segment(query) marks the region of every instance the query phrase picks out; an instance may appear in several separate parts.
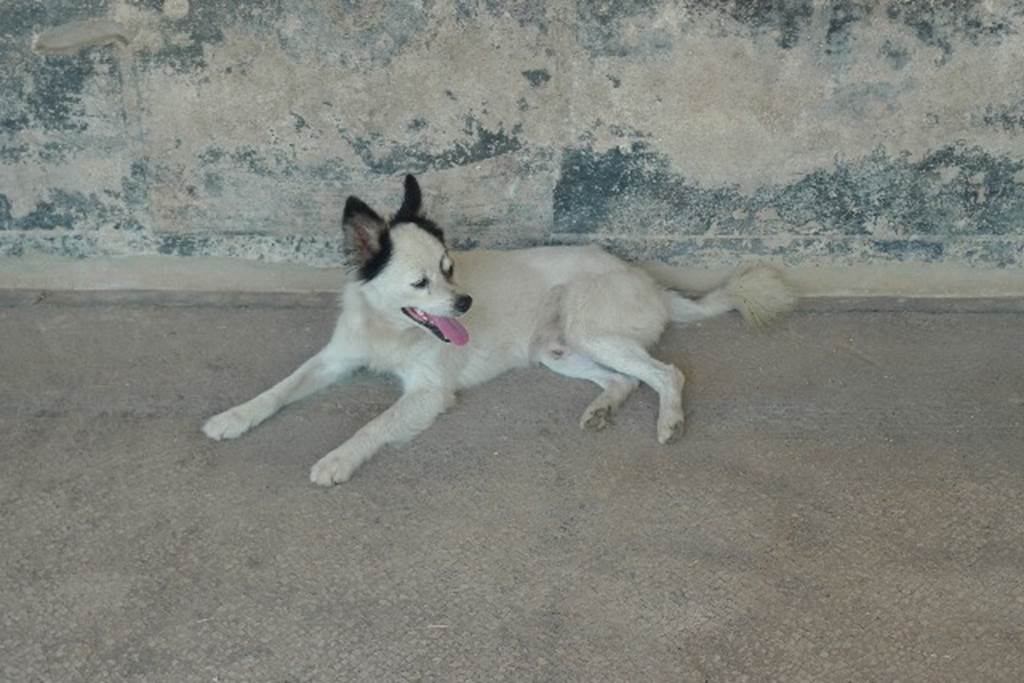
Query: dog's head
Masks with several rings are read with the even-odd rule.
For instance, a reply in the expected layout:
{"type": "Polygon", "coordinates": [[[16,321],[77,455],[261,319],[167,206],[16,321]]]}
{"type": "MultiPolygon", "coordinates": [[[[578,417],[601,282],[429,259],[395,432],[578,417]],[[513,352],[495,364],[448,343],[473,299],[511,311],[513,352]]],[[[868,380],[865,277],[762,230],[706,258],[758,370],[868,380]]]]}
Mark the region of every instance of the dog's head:
{"type": "Polygon", "coordinates": [[[469,310],[473,298],[456,290],[455,267],[446,247],[442,230],[422,215],[422,195],[415,176],[406,175],[403,202],[398,212],[389,220],[383,219],[362,201],[353,196],[346,200],[343,219],[345,249],[350,263],[356,270],[355,284],[360,287],[368,304],[379,314],[401,326],[418,326],[443,341],[461,346],[468,342],[469,335],[465,328],[455,319],[469,310]]]}

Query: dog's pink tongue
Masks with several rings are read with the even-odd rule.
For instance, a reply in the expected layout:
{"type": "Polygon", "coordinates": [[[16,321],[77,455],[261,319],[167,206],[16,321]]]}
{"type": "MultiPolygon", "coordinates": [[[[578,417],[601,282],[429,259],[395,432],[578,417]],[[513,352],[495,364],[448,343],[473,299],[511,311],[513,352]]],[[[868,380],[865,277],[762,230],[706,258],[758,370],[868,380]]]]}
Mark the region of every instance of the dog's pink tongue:
{"type": "Polygon", "coordinates": [[[465,327],[455,319],[427,314],[431,321],[451,343],[457,346],[465,345],[469,339],[469,334],[465,327]]]}

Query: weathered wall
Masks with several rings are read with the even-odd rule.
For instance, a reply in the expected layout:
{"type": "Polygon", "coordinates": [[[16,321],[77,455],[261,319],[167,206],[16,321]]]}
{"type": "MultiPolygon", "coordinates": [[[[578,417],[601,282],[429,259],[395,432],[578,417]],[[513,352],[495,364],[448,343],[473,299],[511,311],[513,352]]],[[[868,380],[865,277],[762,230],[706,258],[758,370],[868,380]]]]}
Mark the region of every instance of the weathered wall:
{"type": "Polygon", "coordinates": [[[0,255],[43,253],[84,257],[137,254],[216,255],[323,265],[337,263],[343,196],[353,192],[383,209],[395,208],[403,172],[420,173],[432,214],[462,246],[601,241],[628,255],[680,263],[731,263],[758,255],[796,264],[935,262],[1011,269],[1024,262],[1024,2],[802,0],[699,2],[525,0],[380,3],[308,0],[4,0],[0,16],[0,255]],[[61,55],[53,52],[93,28],[110,42],[61,55]],[[46,30],[87,19],[106,19],[70,35],[46,30]]]}

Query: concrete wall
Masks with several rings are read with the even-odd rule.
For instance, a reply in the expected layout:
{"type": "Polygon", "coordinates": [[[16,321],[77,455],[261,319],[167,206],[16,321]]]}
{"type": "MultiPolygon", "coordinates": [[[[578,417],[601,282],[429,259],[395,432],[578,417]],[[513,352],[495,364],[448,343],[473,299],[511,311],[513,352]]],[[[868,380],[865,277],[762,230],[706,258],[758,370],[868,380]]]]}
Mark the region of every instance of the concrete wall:
{"type": "Polygon", "coordinates": [[[338,263],[342,202],[352,192],[385,211],[397,208],[401,173],[420,173],[431,213],[463,247],[600,241],[627,255],[679,264],[729,264],[760,256],[793,265],[936,264],[1008,271],[1024,262],[1024,2],[907,0],[814,2],[807,0],[700,2],[695,0],[376,2],[301,0],[4,0],[0,19],[0,255],[89,257],[152,254],[216,256],[318,265],[338,263]]]}

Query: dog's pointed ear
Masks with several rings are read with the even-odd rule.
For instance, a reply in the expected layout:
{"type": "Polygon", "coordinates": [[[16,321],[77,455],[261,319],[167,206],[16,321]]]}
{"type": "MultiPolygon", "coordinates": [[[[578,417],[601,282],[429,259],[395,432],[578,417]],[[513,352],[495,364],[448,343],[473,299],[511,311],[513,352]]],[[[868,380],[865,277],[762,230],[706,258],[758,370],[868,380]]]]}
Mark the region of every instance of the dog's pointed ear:
{"type": "Polygon", "coordinates": [[[407,219],[417,218],[421,216],[422,204],[422,195],[418,181],[411,173],[405,176],[404,187],[404,195],[401,207],[395,217],[403,217],[407,219]]]}
{"type": "Polygon", "coordinates": [[[381,250],[388,224],[366,204],[355,196],[349,196],[344,207],[343,219],[344,243],[346,252],[361,264],[369,262],[381,250]]]}

